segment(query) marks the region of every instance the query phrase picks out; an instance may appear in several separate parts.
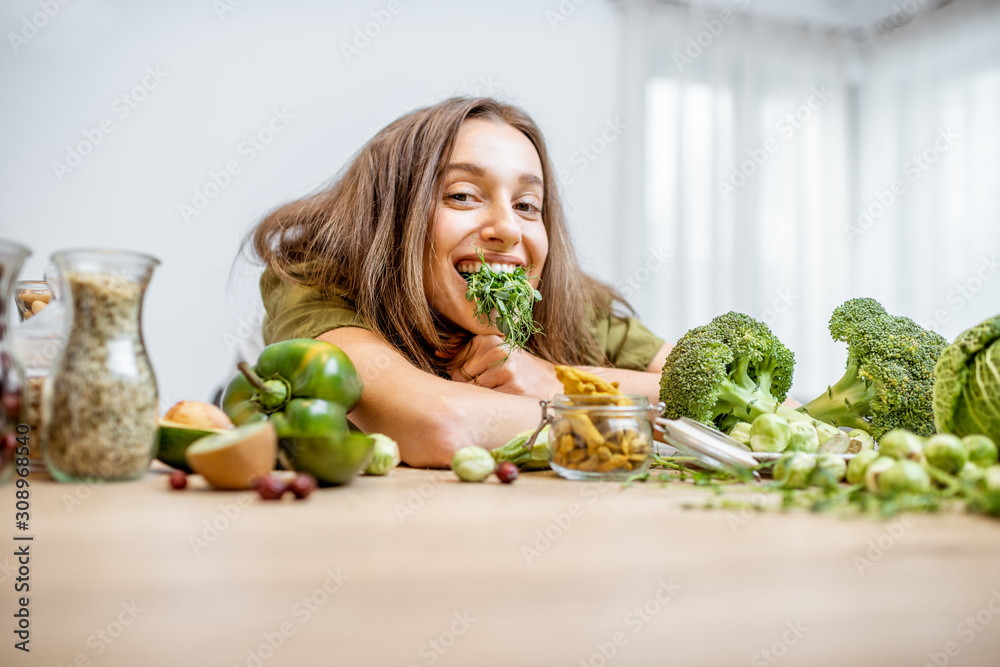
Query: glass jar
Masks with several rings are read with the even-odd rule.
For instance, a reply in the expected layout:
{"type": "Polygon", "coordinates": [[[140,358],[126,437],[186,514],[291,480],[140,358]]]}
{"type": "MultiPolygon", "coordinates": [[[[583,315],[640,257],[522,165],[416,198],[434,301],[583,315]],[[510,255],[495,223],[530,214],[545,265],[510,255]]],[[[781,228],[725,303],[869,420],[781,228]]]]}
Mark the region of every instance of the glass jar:
{"type": "Polygon", "coordinates": [[[19,244],[4,240],[0,240],[0,329],[0,483],[10,480],[13,474],[13,463],[15,451],[18,446],[17,437],[25,435],[19,427],[23,418],[23,373],[12,352],[9,342],[9,308],[13,286],[25,260],[31,254],[27,248],[19,244]]]}
{"type": "Polygon", "coordinates": [[[12,330],[12,342],[15,354],[23,369],[26,382],[22,396],[22,421],[28,428],[34,446],[29,448],[31,460],[43,465],[40,444],[41,420],[41,400],[46,379],[50,369],[60,350],[64,328],[64,313],[61,301],[55,298],[46,281],[22,281],[16,284],[14,302],[21,320],[12,330]]]}
{"type": "MultiPolygon", "coordinates": [[[[640,395],[609,396],[605,395],[563,395],[556,395],[548,406],[551,411],[550,419],[549,450],[551,467],[563,477],[576,480],[603,480],[624,479],[645,473],[650,465],[652,450],[652,422],[662,412],[663,403],[650,408],[647,397],[640,395]]],[[[543,413],[547,407],[543,401],[543,413]]]]}
{"type": "Polygon", "coordinates": [[[44,280],[22,280],[17,283],[14,299],[20,321],[22,322],[38,314],[49,305],[53,297],[50,287],[44,280]]]}
{"type": "Polygon", "coordinates": [[[59,272],[59,292],[66,306],[65,341],[44,388],[42,404],[42,452],[49,471],[57,481],[104,481],[136,479],[144,474],[156,452],[158,403],[156,381],[145,350],[141,329],[141,312],[145,291],[158,260],[146,254],[104,250],[79,250],[56,253],[52,258],[59,272]]]}

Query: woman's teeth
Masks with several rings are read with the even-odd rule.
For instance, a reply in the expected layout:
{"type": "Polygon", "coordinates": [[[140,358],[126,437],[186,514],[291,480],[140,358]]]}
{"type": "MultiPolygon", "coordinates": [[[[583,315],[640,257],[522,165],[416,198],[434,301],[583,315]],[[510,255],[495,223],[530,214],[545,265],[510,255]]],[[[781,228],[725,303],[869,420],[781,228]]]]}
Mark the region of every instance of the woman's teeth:
{"type": "MultiPolygon", "coordinates": [[[[483,263],[479,261],[460,261],[456,266],[456,270],[460,273],[475,273],[480,271],[483,263]]],[[[500,263],[488,263],[487,265],[494,273],[512,273],[518,266],[514,264],[500,263]]]]}

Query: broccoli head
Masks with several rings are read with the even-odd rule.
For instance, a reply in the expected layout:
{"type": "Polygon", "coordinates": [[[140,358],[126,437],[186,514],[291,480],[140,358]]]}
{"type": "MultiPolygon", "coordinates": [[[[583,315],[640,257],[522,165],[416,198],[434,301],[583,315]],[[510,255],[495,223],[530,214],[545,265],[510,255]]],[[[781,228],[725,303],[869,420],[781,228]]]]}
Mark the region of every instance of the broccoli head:
{"type": "Polygon", "coordinates": [[[688,417],[724,430],[739,421],[751,422],[762,413],[777,413],[790,420],[807,422],[824,431],[828,437],[837,430],[795,410],[781,406],[791,385],[795,356],[764,324],[745,314],[729,312],[687,332],[670,352],[662,371],[659,396],[666,406],[664,414],[667,418],[688,417]]]}
{"type": "Polygon", "coordinates": [[[855,298],[834,309],[829,325],[832,338],[848,343],[848,353],[845,374],[823,394],[801,407],[800,411],[820,420],[836,425],[863,429],[876,438],[895,428],[905,429],[923,436],[934,434],[933,394],[935,365],[947,343],[943,337],[920,326],[909,318],[889,315],[877,300],[869,298],[855,298]]]}

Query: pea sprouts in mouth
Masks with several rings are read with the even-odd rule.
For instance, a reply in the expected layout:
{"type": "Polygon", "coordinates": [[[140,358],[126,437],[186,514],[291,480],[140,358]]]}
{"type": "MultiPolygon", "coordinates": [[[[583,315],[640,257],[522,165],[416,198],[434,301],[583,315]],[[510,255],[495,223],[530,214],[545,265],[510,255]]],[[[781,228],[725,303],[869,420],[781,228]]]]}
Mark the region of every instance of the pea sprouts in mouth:
{"type": "Polygon", "coordinates": [[[517,349],[524,349],[532,334],[541,333],[541,327],[534,321],[532,313],[534,302],[542,300],[541,294],[530,285],[525,267],[518,266],[512,271],[495,271],[486,262],[481,248],[477,253],[482,263],[481,268],[475,272],[460,272],[468,284],[466,299],[475,304],[475,315],[481,324],[492,323],[504,337],[504,345],[508,354],[517,349]]]}

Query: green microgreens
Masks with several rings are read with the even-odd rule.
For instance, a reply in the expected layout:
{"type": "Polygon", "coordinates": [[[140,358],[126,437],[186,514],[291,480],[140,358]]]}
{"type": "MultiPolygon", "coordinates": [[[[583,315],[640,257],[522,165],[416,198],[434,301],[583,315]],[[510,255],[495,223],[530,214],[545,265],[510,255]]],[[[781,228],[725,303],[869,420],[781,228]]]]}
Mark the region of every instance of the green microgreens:
{"type": "Polygon", "coordinates": [[[541,327],[534,321],[532,313],[534,302],[542,300],[542,295],[529,284],[525,268],[518,265],[512,273],[495,272],[486,264],[482,249],[477,249],[477,253],[482,263],[481,269],[474,273],[462,273],[468,284],[466,299],[476,305],[475,314],[481,324],[488,324],[494,310],[497,314],[492,323],[504,337],[504,343],[508,356],[513,350],[525,348],[531,335],[541,332],[541,327]]]}

